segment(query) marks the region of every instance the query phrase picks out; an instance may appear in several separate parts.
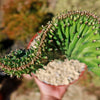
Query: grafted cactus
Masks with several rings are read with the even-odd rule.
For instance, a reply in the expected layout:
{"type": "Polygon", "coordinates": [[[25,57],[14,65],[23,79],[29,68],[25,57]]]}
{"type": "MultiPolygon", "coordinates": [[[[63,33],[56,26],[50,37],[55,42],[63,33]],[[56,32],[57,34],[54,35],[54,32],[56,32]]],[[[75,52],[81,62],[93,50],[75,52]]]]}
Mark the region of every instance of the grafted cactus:
{"type": "MultiPolygon", "coordinates": [[[[45,50],[45,53],[47,57],[52,55],[48,55],[51,53],[47,53],[48,51],[55,52],[55,51],[61,53],[61,54],[66,56],[66,58],[71,59],[76,59],[80,61],[81,62],[85,63],[88,67],[88,69],[92,71],[98,75],[100,75],[100,40],[100,21],[96,15],[95,17],[95,15],[85,11],[68,11],[70,12],[63,13],[55,18],[52,22],[48,23],[48,24],[45,28],[44,26],[43,34],[44,40],[43,44],[41,48],[41,55],[45,56],[43,55],[44,51],[42,50],[45,50]]],[[[48,59],[50,59],[49,57],[48,59]]]]}
{"type": "Polygon", "coordinates": [[[52,21],[47,23],[47,24],[43,29],[40,35],[39,40],[36,40],[36,48],[31,48],[28,50],[19,50],[16,52],[12,53],[7,56],[0,59],[0,63],[2,70],[11,75],[14,75],[12,74],[19,76],[22,74],[26,73],[30,73],[33,71],[35,72],[37,69],[42,67],[52,60],[55,59],[60,59],[62,60],[66,58],[71,59],[76,59],[84,63],[89,67],[87,68],[95,73],[95,74],[100,75],[100,67],[99,69],[100,63],[100,21],[96,15],[95,17],[95,15],[85,11],[67,11],[55,17],[52,21]]]}

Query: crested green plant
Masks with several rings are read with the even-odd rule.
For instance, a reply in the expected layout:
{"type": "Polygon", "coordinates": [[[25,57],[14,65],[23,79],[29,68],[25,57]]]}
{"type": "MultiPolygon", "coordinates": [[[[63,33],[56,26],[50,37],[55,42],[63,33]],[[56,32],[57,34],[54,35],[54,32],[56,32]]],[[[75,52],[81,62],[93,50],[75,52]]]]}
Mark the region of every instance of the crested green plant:
{"type": "Polygon", "coordinates": [[[95,74],[100,75],[100,22],[99,18],[95,15],[89,12],[85,11],[65,11],[65,12],[60,14],[60,15],[55,16],[55,17],[50,23],[49,21],[45,27],[43,27],[43,28],[39,38],[40,38],[38,41],[38,39],[34,42],[36,42],[36,48],[31,47],[30,49],[26,50],[20,50],[11,52],[11,53],[4,57],[0,59],[0,66],[3,71],[11,75],[15,75],[19,76],[22,74],[26,73],[30,74],[32,72],[36,73],[34,72],[39,69],[37,68],[41,68],[45,65],[52,60],[57,59],[64,60],[65,58],[78,60],[81,62],[85,63],[88,67],[88,69],[95,73],[95,74]]]}

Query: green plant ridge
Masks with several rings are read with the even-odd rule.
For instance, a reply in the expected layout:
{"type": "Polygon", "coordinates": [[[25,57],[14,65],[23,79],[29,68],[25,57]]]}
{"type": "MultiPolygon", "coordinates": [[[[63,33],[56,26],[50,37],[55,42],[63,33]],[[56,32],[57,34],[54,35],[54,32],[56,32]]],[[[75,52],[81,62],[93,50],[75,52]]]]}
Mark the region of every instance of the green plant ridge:
{"type": "Polygon", "coordinates": [[[65,58],[72,59],[76,59],[84,63],[89,67],[87,68],[95,73],[95,74],[100,75],[100,67],[99,69],[100,63],[100,22],[99,18],[95,15],[89,12],[85,11],[65,11],[65,12],[58,15],[51,21],[49,21],[45,27],[44,26],[40,35],[40,40],[36,40],[36,48],[31,48],[27,50],[18,50],[13,52],[16,53],[12,55],[11,52],[9,55],[12,57],[6,56],[0,59],[0,61],[1,69],[5,72],[11,75],[16,75],[20,77],[22,74],[26,73],[31,74],[29,73],[34,72],[39,69],[37,68],[41,68],[45,65],[52,60],[56,59],[60,59],[62,60],[65,58]],[[8,61],[9,57],[11,61],[11,62],[8,61]],[[16,60],[13,61],[14,60],[12,59],[16,59],[16,60]],[[18,54],[19,52],[19,55],[15,55],[18,54]],[[12,66],[12,60],[13,64],[12,66]]]}

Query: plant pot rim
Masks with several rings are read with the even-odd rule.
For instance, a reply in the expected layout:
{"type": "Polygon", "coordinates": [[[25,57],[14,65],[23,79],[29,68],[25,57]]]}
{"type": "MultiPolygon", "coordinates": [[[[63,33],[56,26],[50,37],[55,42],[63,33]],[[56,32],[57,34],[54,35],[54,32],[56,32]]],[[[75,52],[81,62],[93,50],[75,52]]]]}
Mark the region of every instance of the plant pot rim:
{"type": "MultiPolygon", "coordinates": [[[[72,84],[73,84],[81,78],[85,72],[87,68],[87,66],[86,64],[84,69],[79,76],[78,79],[75,80],[67,85],[59,85],[57,86],[56,87],[69,86],[72,84]]],[[[28,50],[30,46],[32,41],[39,35],[36,33],[32,38],[29,43],[27,47],[28,50]]],[[[48,85],[49,86],[54,87],[56,86],[55,85],[48,84],[40,80],[34,75],[36,79],[37,79],[44,84],[48,85]]],[[[37,32],[39,33],[41,33],[41,31],[37,32]]],[[[34,73],[33,72],[33,74],[34,74],[34,73]]]]}

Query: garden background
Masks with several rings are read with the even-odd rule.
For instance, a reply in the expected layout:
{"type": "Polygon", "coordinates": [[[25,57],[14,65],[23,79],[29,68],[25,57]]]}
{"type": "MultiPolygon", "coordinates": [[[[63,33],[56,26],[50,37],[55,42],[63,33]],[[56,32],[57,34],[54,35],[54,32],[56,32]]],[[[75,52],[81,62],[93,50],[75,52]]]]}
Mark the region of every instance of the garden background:
{"type": "MultiPolygon", "coordinates": [[[[78,10],[82,9],[83,10],[87,10],[94,13],[98,16],[100,17],[100,0],[0,0],[0,57],[5,55],[8,53],[12,50],[26,48],[32,36],[41,30],[42,28],[41,26],[46,24],[48,21],[52,19],[52,17],[56,15],[56,14],[65,10],[78,10]]],[[[33,79],[32,80],[26,79],[25,78],[21,80],[14,78],[16,77],[10,78],[9,76],[2,73],[0,73],[0,89],[5,93],[5,97],[9,95],[10,100],[39,100],[40,98],[40,93],[38,88],[33,79]]],[[[100,100],[100,77],[97,76],[92,73],[93,72],[86,71],[84,76],[77,82],[75,84],[70,86],[67,91],[63,98],[63,100],[100,100]]]]}

